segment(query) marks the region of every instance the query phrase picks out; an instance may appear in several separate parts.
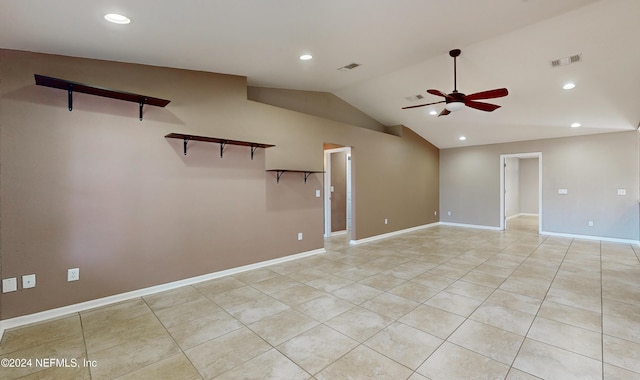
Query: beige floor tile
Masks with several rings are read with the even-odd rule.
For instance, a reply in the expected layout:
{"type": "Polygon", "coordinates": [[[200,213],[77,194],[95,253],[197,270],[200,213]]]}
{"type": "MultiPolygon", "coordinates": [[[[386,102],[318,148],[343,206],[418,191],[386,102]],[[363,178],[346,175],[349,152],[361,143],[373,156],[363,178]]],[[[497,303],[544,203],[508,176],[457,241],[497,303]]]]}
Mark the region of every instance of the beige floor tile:
{"type": "Polygon", "coordinates": [[[378,289],[378,290],[385,291],[395,287],[407,281],[388,274],[376,274],[359,281],[359,283],[378,289]]]}
{"type": "Polygon", "coordinates": [[[378,273],[374,270],[367,269],[365,268],[355,267],[346,270],[340,271],[335,273],[336,276],[344,278],[350,280],[355,281],[359,281],[372,275],[378,273]]]}
{"type": "Polygon", "coordinates": [[[513,365],[515,368],[544,379],[557,379],[576,380],[601,379],[602,375],[602,365],[600,361],[588,358],[584,356],[577,354],[527,338],[523,344],[519,352],[513,365]]]}
{"type": "Polygon", "coordinates": [[[524,339],[524,337],[498,328],[471,320],[467,320],[446,340],[488,357],[507,365],[511,365],[524,339]]]}
{"type": "Polygon", "coordinates": [[[431,271],[429,271],[412,279],[412,281],[416,282],[429,287],[439,290],[443,290],[449,286],[457,280],[456,278],[447,277],[445,276],[432,274],[431,271]]]}
{"type": "Polygon", "coordinates": [[[545,343],[589,357],[596,360],[601,360],[602,356],[602,341],[601,334],[585,329],[571,325],[540,317],[536,317],[527,337],[545,343]]]}
{"type": "Polygon", "coordinates": [[[321,296],[326,294],[324,292],[308,285],[304,284],[299,284],[294,286],[280,291],[272,294],[271,296],[276,299],[290,306],[294,306],[299,304],[321,296]]]}
{"type": "Polygon", "coordinates": [[[512,367],[506,377],[505,380],[539,380],[540,378],[527,373],[512,367]]]}
{"type": "Polygon", "coordinates": [[[505,275],[501,275],[489,274],[475,269],[461,278],[461,280],[488,287],[495,288],[499,287],[503,283],[507,276],[505,275]]]}
{"type": "Polygon", "coordinates": [[[417,372],[432,380],[471,379],[504,379],[509,369],[508,366],[472,351],[448,342],[444,342],[442,346],[435,352],[418,368],[417,372]]]}
{"type": "Polygon", "coordinates": [[[546,300],[539,309],[538,316],[579,327],[598,332],[602,332],[602,317],[601,313],[560,304],[546,300]]]}
{"type": "Polygon", "coordinates": [[[163,292],[148,296],[143,297],[144,300],[151,309],[156,312],[171,307],[204,298],[204,296],[192,286],[185,286],[172,290],[163,292]]]}
{"type": "Polygon", "coordinates": [[[320,324],[316,320],[297,311],[292,309],[288,309],[246,326],[273,346],[275,346],[320,324]]]}
{"type": "Polygon", "coordinates": [[[399,321],[406,324],[426,332],[441,339],[445,339],[466,320],[465,318],[453,313],[451,313],[433,306],[421,305],[416,308],[401,318],[399,321]]]}
{"type": "Polygon", "coordinates": [[[337,297],[329,295],[324,295],[295,306],[295,309],[320,322],[324,322],[337,316],[354,307],[354,305],[337,297]]]}
{"type": "Polygon", "coordinates": [[[213,313],[205,317],[187,322],[167,329],[178,345],[184,350],[190,348],[238,329],[243,326],[240,322],[224,311],[220,310],[213,313]]]}
{"type": "Polygon", "coordinates": [[[537,313],[542,301],[542,300],[527,296],[498,289],[484,302],[487,304],[502,306],[534,315],[537,313]]]}
{"type": "Polygon", "coordinates": [[[224,373],[270,350],[271,346],[253,332],[246,328],[242,328],[192,348],[185,351],[186,355],[204,379],[211,379],[224,373]]]}
{"type": "Polygon", "coordinates": [[[587,294],[571,289],[567,289],[555,288],[552,286],[547,295],[546,300],[574,307],[590,310],[596,312],[600,312],[602,308],[602,305],[600,292],[592,294],[587,294]]]}
{"type": "Polygon", "coordinates": [[[483,301],[491,295],[495,289],[494,287],[489,287],[468,282],[462,280],[458,280],[445,289],[448,292],[483,301]]]}
{"type": "Polygon", "coordinates": [[[381,294],[383,291],[358,283],[352,283],[332,292],[332,294],[353,304],[358,305],[381,294]]]}
{"type": "Polygon", "coordinates": [[[640,380],[640,373],[634,372],[605,363],[604,368],[604,380],[640,380]]]}
{"type": "Polygon", "coordinates": [[[260,380],[280,380],[284,379],[295,380],[304,380],[312,378],[309,374],[275,349],[271,350],[258,356],[215,378],[221,380],[253,379],[260,380]]]}
{"type": "Polygon", "coordinates": [[[135,299],[82,312],[80,314],[82,322],[82,327],[85,332],[90,334],[93,331],[100,330],[107,326],[122,323],[127,324],[132,320],[136,319],[143,316],[148,316],[153,314],[148,305],[140,298],[135,299]]]}
{"type": "Polygon", "coordinates": [[[382,330],[365,342],[365,345],[390,358],[414,370],[430,355],[442,344],[443,340],[405,324],[399,322],[395,322],[382,330]]]}
{"type": "Polygon", "coordinates": [[[483,301],[444,291],[442,291],[424,302],[427,305],[437,307],[446,311],[466,317],[470,315],[483,301]]]}
{"type": "Polygon", "coordinates": [[[263,293],[250,286],[245,286],[243,287],[220,293],[213,293],[209,295],[209,299],[213,300],[218,305],[225,309],[229,309],[244,303],[255,301],[265,295],[263,293]]]}
{"type": "Polygon", "coordinates": [[[387,291],[388,293],[403,297],[403,298],[421,303],[425,301],[439,292],[437,289],[430,288],[424,285],[411,281],[407,281],[400,285],[387,291]]]}
{"type": "Polygon", "coordinates": [[[233,275],[234,278],[246,284],[251,284],[257,282],[266,280],[270,278],[277,277],[278,274],[266,268],[261,268],[238,273],[233,275]]]}
{"type": "Polygon", "coordinates": [[[243,282],[232,276],[227,276],[203,282],[193,285],[193,287],[200,291],[205,295],[221,293],[242,287],[248,285],[243,282]]]}
{"type": "Polygon", "coordinates": [[[412,374],[411,370],[382,355],[371,349],[364,346],[359,346],[339,359],[316,375],[317,380],[352,379],[378,379],[385,380],[406,379],[412,374]]]}
{"type": "Polygon", "coordinates": [[[189,302],[165,308],[154,313],[166,328],[170,328],[192,320],[198,319],[222,310],[219,306],[206,297],[202,297],[189,302]]]}
{"type": "Polygon", "coordinates": [[[35,324],[28,325],[20,328],[11,329],[4,332],[0,346],[0,355],[2,355],[59,340],[75,337],[82,337],[82,327],[79,314],[74,314],[69,316],[35,324]]]}
{"type": "Polygon", "coordinates": [[[433,268],[429,270],[429,273],[440,276],[448,277],[456,280],[466,275],[473,267],[469,268],[462,268],[457,266],[450,266],[456,264],[450,262],[448,263],[452,265],[443,264],[433,268]]]}
{"type": "Polygon", "coordinates": [[[604,362],[634,372],[640,373],[640,344],[619,338],[606,335],[603,335],[603,351],[604,362]]]}
{"type": "Polygon", "coordinates": [[[272,315],[289,308],[287,305],[271,297],[265,295],[265,297],[256,299],[227,309],[228,312],[243,323],[248,324],[258,321],[272,315]]]}
{"type": "Polygon", "coordinates": [[[393,319],[398,319],[412,310],[419,305],[419,303],[411,300],[388,293],[383,293],[361,304],[361,306],[377,313],[393,319]]]}
{"type": "Polygon", "coordinates": [[[288,277],[299,282],[304,282],[304,283],[315,280],[323,278],[331,274],[327,273],[314,268],[304,268],[304,269],[294,272],[288,274],[287,277],[288,277]]]}
{"type": "Polygon", "coordinates": [[[363,342],[393,322],[393,319],[363,308],[357,306],[326,322],[326,325],[354,339],[359,342],[363,342]]]}
{"type": "Polygon", "coordinates": [[[279,291],[295,286],[300,283],[286,276],[279,276],[270,278],[262,281],[256,282],[251,284],[251,286],[260,291],[267,294],[272,294],[279,291]]]}
{"type": "Polygon", "coordinates": [[[604,298],[603,301],[603,319],[602,319],[604,334],[640,343],[640,304],[633,305],[604,298]]]}
{"type": "Polygon", "coordinates": [[[117,378],[119,380],[152,380],[163,379],[200,380],[201,378],[197,370],[182,352],[169,357],[147,366],[117,378]]]}
{"type": "Polygon", "coordinates": [[[340,333],[333,329],[323,325],[319,325],[297,336],[278,346],[277,349],[293,361],[299,366],[311,374],[317,373],[354,348],[360,343],[340,333]]]}
{"type": "Polygon", "coordinates": [[[432,267],[428,265],[421,265],[415,262],[410,262],[403,264],[399,265],[385,272],[384,274],[388,274],[401,279],[405,280],[409,280],[425,272],[432,267]]]}
{"type": "Polygon", "coordinates": [[[134,342],[143,339],[153,339],[166,334],[166,330],[157,318],[153,313],[149,313],[133,320],[115,321],[110,324],[102,326],[100,329],[95,329],[85,332],[85,342],[87,351],[89,354],[123,344],[134,342]]]}
{"type": "Polygon", "coordinates": [[[534,319],[534,315],[497,305],[487,304],[482,304],[469,318],[475,321],[479,322],[511,332],[522,336],[526,335],[534,319]]]}
{"type": "Polygon", "coordinates": [[[324,276],[325,277],[306,282],[306,284],[324,292],[332,292],[353,283],[353,281],[346,279],[342,277],[331,275],[324,276]]]}

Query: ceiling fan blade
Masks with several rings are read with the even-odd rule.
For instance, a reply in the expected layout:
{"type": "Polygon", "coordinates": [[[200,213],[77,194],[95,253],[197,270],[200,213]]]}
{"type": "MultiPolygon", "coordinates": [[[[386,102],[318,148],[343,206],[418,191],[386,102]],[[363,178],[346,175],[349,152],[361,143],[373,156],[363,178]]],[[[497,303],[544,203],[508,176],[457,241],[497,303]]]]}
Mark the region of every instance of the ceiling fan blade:
{"type": "Polygon", "coordinates": [[[464,103],[465,103],[466,106],[480,110],[490,112],[494,111],[496,109],[501,107],[501,106],[493,104],[481,102],[477,102],[472,100],[468,100],[468,96],[464,103]]]}
{"type": "Polygon", "coordinates": [[[406,109],[417,108],[426,106],[431,105],[442,103],[445,103],[444,99],[443,101],[436,102],[423,104],[410,106],[404,107],[402,107],[402,109],[406,109]]]}
{"type": "Polygon", "coordinates": [[[474,100],[491,99],[496,98],[503,97],[508,95],[508,90],[505,88],[501,88],[499,89],[495,89],[466,95],[466,99],[469,100],[474,100]]]}
{"type": "Polygon", "coordinates": [[[450,111],[445,108],[438,114],[438,117],[443,116],[445,116],[451,113],[451,111],[450,111]]]}
{"type": "Polygon", "coordinates": [[[449,95],[441,91],[433,89],[430,89],[426,91],[430,94],[447,98],[449,98],[449,95]]]}

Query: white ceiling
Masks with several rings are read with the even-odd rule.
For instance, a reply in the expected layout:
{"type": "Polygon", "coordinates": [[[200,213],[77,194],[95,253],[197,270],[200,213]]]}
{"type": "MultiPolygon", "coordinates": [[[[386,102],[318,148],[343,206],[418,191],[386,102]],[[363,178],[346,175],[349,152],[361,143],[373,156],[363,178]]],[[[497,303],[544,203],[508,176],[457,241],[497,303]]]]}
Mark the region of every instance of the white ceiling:
{"type": "Polygon", "coordinates": [[[5,48],[208,71],[248,76],[249,85],[331,92],[384,124],[409,127],[440,148],[636,129],[640,120],[640,21],[640,0],[215,0],[203,1],[111,0],[0,0],[0,48],[5,48]],[[491,114],[467,108],[440,118],[428,115],[429,107],[401,111],[402,106],[414,105],[404,98],[421,93],[426,103],[443,99],[424,92],[431,87],[449,93],[453,88],[453,62],[447,51],[456,48],[463,49],[458,61],[458,90],[467,94],[506,86],[510,96],[488,101],[504,106],[491,114]],[[550,60],[581,53],[583,62],[551,69],[550,60]],[[102,16],[107,13],[123,13],[133,20],[126,26],[107,23],[102,16]],[[351,71],[336,70],[354,61],[363,65],[351,71]],[[575,81],[577,87],[569,92],[561,89],[564,81],[575,81]],[[308,61],[297,60],[302,53],[312,53],[315,59],[308,61]],[[569,128],[570,123],[581,122],[582,128],[569,128]],[[458,141],[460,135],[466,135],[467,141],[458,141]]]}

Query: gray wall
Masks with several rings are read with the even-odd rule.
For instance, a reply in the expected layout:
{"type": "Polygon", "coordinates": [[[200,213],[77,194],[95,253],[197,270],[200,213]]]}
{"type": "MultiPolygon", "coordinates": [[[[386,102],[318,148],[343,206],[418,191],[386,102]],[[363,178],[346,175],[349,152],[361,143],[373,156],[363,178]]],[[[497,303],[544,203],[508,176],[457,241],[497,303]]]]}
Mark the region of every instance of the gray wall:
{"type": "Polygon", "coordinates": [[[533,152],[542,152],[542,231],[622,239],[639,240],[639,190],[638,133],[633,131],[584,136],[448,149],[440,150],[440,197],[441,221],[495,227],[500,226],[500,155],[533,152]],[[617,188],[626,188],[627,196],[617,196],[617,188]],[[558,195],[558,188],[568,188],[568,195],[558,195]],[[588,226],[589,219],[595,222],[593,227],[588,226]]]}
{"type": "Polygon", "coordinates": [[[539,160],[536,158],[529,158],[527,159],[519,159],[519,213],[526,214],[539,214],[539,160]]]}
{"type": "Polygon", "coordinates": [[[507,218],[520,214],[520,196],[519,163],[519,158],[506,158],[505,161],[506,166],[505,169],[505,214],[507,218]]]}

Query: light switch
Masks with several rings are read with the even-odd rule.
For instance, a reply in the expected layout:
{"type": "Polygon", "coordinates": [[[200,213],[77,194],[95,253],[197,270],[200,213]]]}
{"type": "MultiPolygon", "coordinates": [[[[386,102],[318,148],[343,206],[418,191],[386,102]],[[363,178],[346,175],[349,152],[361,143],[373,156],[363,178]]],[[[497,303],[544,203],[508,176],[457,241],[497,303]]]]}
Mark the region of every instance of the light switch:
{"type": "Polygon", "coordinates": [[[315,193],[316,197],[320,197],[321,196],[321,192],[320,190],[316,190],[315,193]]]}
{"type": "Polygon", "coordinates": [[[330,192],[334,192],[334,186],[330,186],[330,192]]]}
{"type": "Polygon", "coordinates": [[[13,278],[2,279],[2,292],[5,293],[17,291],[17,278],[13,278]]]}
{"type": "Polygon", "coordinates": [[[617,191],[617,195],[622,196],[626,196],[626,189],[618,189],[617,191]]]}
{"type": "Polygon", "coordinates": [[[558,189],[558,194],[563,195],[567,195],[568,193],[568,189],[558,189]]]}

